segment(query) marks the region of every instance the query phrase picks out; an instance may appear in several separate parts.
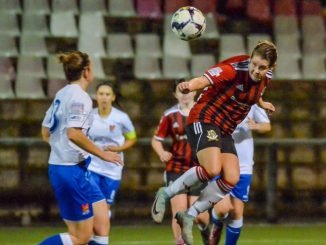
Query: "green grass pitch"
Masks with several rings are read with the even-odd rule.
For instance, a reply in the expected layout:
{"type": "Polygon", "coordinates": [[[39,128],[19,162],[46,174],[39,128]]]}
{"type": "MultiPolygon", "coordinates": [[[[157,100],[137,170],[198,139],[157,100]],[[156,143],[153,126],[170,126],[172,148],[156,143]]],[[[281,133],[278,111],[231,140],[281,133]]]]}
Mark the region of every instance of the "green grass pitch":
{"type": "MultiPolygon", "coordinates": [[[[326,245],[326,224],[297,224],[287,225],[283,224],[277,225],[270,225],[266,224],[262,225],[256,224],[247,224],[244,228],[238,244],[259,245],[312,245],[326,245]]],[[[122,245],[147,245],[151,244],[166,245],[174,245],[170,227],[166,225],[154,225],[134,226],[113,226],[109,244],[122,245]]],[[[49,227],[10,227],[0,226],[0,245],[33,245],[37,244],[45,237],[61,232],[65,232],[65,227],[61,226],[49,227]]],[[[195,226],[194,229],[195,244],[201,244],[200,235],[195,226]]]]}

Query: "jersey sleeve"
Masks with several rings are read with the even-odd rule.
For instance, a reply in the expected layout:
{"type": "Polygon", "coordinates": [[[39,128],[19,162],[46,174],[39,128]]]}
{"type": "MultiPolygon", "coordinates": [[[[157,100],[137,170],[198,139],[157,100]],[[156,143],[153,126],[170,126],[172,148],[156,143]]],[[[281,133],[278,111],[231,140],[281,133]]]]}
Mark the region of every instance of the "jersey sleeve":
{"type": "Polygon", "coordinates": [[[135,129],[133,124],[130,118],[127,114],[124,114],[123,119],[122,131],[125,137],[129,140],[136,139],[137,137],[135,129]]]}
{"type": "Polygon", "coordinates": [[[258,105],[254,105],[253,118],[254,121],[258,123],[270,123],[270,120],[266,112],[262,107],[261,109],[258,105]]]}
{"type": "Polygon", "coordinates": [[[46,112],[45,116],[42,122],[42,126],[45,127],[50,128],[51,126],[51,113],[53,109],[53,102],[46,112]]]}
{"type": "Polygon", "coordinates": [[[204,75],[209,81],[211,85],[220,87],[224,85],[224,83],[226,83],[234,79],[236,74],[236,72],[232,66],[228,64],[216,64],[218,65],[214,66],[206,71],[204,74],[204,75]]]}
{"type": "Polygon", "coordinates": [[[92,102],[90,98],[85,94],[81,94],[73,97],[70,101],[67,108],[68,111],[67,116],[68,114],[67,123],[67,127],[70,128],[70,127],[87,129],[89,128],[92,121],[92,102]]]}
{"type": "Polygon", "coordinates": [[[169,124],[170,124],[167,116],[163,115],[161,118],[161,119],[154,135],[155,139],[160,140],[158,141],[163,141],[164,139],[170,135],[170,129],[169,124]]]}

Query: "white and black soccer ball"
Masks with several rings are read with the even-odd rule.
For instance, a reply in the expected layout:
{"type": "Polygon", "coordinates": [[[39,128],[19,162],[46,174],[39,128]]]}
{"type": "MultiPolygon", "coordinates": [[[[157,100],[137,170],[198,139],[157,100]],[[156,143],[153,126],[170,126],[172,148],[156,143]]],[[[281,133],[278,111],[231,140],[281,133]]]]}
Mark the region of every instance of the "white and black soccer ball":
{"type": "Polygon", "coordinates": [[[201,36],[205,30],[206,26],[206,22],[205,17],[202,12],[198,9],[194,7],[190,6],[184,6],[186,7],[182,7],[175,12],[172,17],[171,24],[172,31],[174,32],[177,37],[183,40],[187,41],[195,39],[201,36]]]}

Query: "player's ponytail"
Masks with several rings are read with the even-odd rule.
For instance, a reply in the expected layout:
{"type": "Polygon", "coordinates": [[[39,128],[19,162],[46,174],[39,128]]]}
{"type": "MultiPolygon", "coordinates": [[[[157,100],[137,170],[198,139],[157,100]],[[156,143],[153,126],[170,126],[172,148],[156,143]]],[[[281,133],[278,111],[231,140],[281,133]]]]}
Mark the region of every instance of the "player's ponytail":
{"type": "Polygon", "coordinates": [[[59,53],[57,56],[59,60],[63,65],[64,71],[66,78],[69,82],[75,81],[80,79],[82,75],[83,70],[90,65],[90,60],[88,54],[80,52],[81,51],[69,51],[71,52],[67,52],[59,53]]]}

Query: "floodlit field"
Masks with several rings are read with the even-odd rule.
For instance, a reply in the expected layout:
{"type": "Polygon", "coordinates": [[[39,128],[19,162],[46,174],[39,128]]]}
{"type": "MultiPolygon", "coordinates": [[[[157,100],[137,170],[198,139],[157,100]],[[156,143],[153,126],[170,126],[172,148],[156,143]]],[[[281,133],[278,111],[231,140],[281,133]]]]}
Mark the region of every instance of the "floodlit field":
{"type": "MultiPolygon", "coordinates": [[[[245,228],[238,244],[258,245],[309,245],[319,245],[326,244],[326,224],[285,225],[256,225],[248,224],[245,228]]],[[[113,227],[110,240],[110,244],[119,245],[142,245],[159,244],[164,245],[173,244],[172,234],[169,227],[165,225],[154,225],[152,226],[119,226],[113,227]]],[[[65,231],[65,227],[30,227],[26,228],[22,227],[6,227],[2,226],[0,229],[0,245],[34,245],[36,244],[49,235],[65,231]]],[[[194,228],[195,244],[202,244],[197,229],[194,228]]]]}

